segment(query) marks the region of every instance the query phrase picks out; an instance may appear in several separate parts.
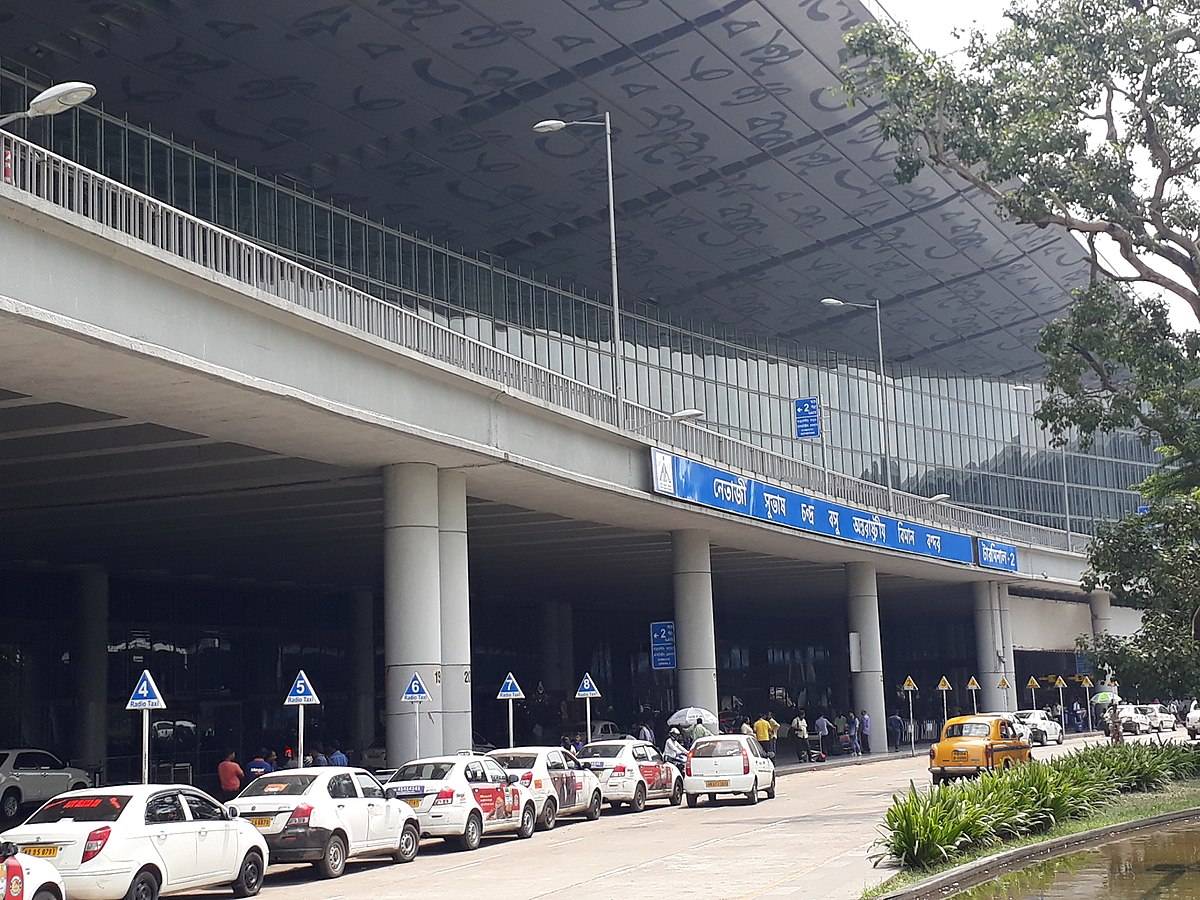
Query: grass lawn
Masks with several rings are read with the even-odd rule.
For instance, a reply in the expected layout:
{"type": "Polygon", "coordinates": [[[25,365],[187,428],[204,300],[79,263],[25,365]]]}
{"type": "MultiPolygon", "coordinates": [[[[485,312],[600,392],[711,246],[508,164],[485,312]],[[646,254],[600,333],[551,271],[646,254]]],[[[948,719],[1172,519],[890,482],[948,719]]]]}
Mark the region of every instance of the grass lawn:
{"type": "MultiPolygon", "coordinates": [[[[912,885],[933,875],[1004,850],[1036,844],[1046,840],[1171,812],[1200,807],[1200,778],[1171,783],[1164,791],[1124,794],[1091,817],[1071,820],[1040,834],[982,848],[955,858],[952,862],[930,868],[902,871],[864,893],[863,900],[867,900],[912,885]]],[[[890,863],[881,860],[880,867],[886,867],[890,863]]]]}

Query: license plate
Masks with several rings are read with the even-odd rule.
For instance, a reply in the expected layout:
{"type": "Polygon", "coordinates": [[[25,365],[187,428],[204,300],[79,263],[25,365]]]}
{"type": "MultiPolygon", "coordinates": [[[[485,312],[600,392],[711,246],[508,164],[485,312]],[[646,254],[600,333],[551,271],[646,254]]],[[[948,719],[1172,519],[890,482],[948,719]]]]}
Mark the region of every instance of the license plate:
{"type": "Polygon", "coordinates": [[[955,749],[952,754],[954,758],[966,758],[968,755],[968,751],[964,749],[955,749]]]}
{"type": "Polygon", "coordinates": [[[270,827],[273,821],[271,817],[252,817],[247,820],[254,826],[260,828],[265,828],[270,827]]]}
{"type": "Polygon", "coordinates": [[[419,808],[421,801],[417,798],[403,798],[407,804],[414,808],[419,808]]]}
{"type": "Polygon", "coordinates": [[[30,846],[21,848],[22,852],[32,857],[49,858],[55,858],[58,854],[58,848],[45,846],[30,846]]]}
{"type": "Polygon", "coordinates": [[[718,780],[706,780],[705,785],[707,788],[728,787],[730,784],[729,780],[725,779],[718,780]]]}

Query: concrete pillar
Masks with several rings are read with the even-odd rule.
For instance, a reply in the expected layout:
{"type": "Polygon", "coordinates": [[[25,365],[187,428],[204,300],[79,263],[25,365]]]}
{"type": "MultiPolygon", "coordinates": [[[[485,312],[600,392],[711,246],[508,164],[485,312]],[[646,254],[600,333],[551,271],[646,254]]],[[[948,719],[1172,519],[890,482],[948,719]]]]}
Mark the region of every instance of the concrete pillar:
{"type": "Polygon", "coordinates": [[[1015,663],[1015,655],[1012,637],[1010,601],[1007,584],[994,583],[1000,613],[1001,633],[1001,645],[1005,656],[1004,669],[1010,688],[1005,694],[1006,705],[1004,710],[1015,710],[1021,707],[1020,692],[1023,686],[1017,682],[1015,663]]]}
{"type": "Polygon", "coordinates": [[[79,607],[77,641],[77,681],[78,710],[73,761],[83,765],[102,765],[107,755],[107,719],[109,587],[108,574],[104,569],[90,567],[82,570],[79,579],[79,607]]]}
{"type": "MultiPolygon", "coordinates": [[[[1001,679],[1006,676],[1005,667],[1006,655],[1003,646],[999,600],[996,583],[991,581],[977,581],[972,584],[975,614],[974,618],[977,653],[977,675],[981,688],[978,694],[979,712],[995,712],[1009,709],[1005,691],[998,686],[1001,679]]],[[[1010,685],[1013,678],[1009,675],[1010,685]]]]}
{"type": "Polygon", "coordinates": [[[548,692],[565,690],[560,637],[560,625],[559,616],[561,604],[550,599],[539,604],[540,661],[539,677],[548,692]]]}
{"type": "Polygon", "coordinates": [[[439,755],[442,751],[441,683],[441,625],[440,560],[438,518],[438,469],[431,464],[407,463],[383,468],[384,548],[384,617],[385,723],[388,766],[395,767],[418,756],[439,755]],[[428,703],[414,704],[401,699],[414,672],[418,673],[432,697],[428,703]],[[416,708],[420,707],[419,725],[416,708]]]}
{"type": "Polygon", "coordinates": [[[1093,590],[1088,596],[1092,625],[1093,636],[1111,632],[1111,594],[1102,590],[1093,590]]]}
{"type": "Polygon", "coordinates": [[[559,629],[559,659],[563,682],[563,689],[572,697],[582,678],[582,670],[576,670],[574,649],[573,608],[570,602],[560,602],[557,616],[559,629]]]}
{"type": "Polygon", "coordinates": [[[854,562],[846,564],[848,625],[851,636],[851,683],[854,710],[865,709],[871,718],[872,751],[886,749],[886,718],[879,608],[875,567],[868,563],[854,562]],[[857,635],[858,653],[854,652],[855,639],[852,635],[857,635]]]}
{"type": "Polygon", "coordinates": [[[678,696],[677,701],[680,706],[698,706],[716,713],[718,709],[715,632],[709,539],[707,532],[699,530],[672,531],[674,597],[678,696]]]}
{"type": "Polygon", "coordinates": [[[375,659],[373,591],[363,588],[354,591],[351,598],[350,622],[351,630],[349,646],[351,671],[351,695],[352,699],[350,740],[353,747],[361,752],[375,742],[375,659]]]}
{"type": "Polygon", "coordinates": [[[443,709],[442,740],[444,751],[449,752],[472,748],[472,704],[471,641],[466,486],[465,473],[458,471],[442,471],[438,477],[438,525],[441,611],[441,654],[443,667],[442,700],[443,709]]]}

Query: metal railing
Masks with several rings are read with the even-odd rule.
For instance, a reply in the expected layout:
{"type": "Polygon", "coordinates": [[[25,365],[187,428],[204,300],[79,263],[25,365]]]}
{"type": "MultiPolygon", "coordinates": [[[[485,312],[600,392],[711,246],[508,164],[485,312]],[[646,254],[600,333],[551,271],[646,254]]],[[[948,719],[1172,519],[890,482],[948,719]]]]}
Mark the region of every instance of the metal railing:
{"type": "MultiPolygon", "coordinates": [[[[582,415],[620,430],[659,429],[646,437],[679,451],[746,474],[880,511],[887,510],[887,488],[741,441],[690,422],[671,421],[662,413],[627,401],[619,411],[612,394],[500,350],[304,266],[9,133],[0,131],[3,183],[223,277],[405,349],[504,386],[555,407],[582,415]]],[[[894,491],[893,515],[1011,541],[1057,549],[1074,549],[1066,532],[894,491]]],[[[420,300],[417,292],[401,291],[420,300]]]]}

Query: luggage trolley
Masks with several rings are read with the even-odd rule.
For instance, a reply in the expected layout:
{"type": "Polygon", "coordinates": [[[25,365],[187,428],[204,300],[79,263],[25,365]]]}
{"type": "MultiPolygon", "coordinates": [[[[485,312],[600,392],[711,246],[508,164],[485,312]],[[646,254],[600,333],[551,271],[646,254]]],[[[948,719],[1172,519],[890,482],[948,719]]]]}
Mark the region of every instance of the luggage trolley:
{"type": "Polygon", "coordinates": [[[816,734],[810,734],[807,738],[807,758],[809,762],[825,762],[826,756],[822,749],[820,736],[816,734]]]}

